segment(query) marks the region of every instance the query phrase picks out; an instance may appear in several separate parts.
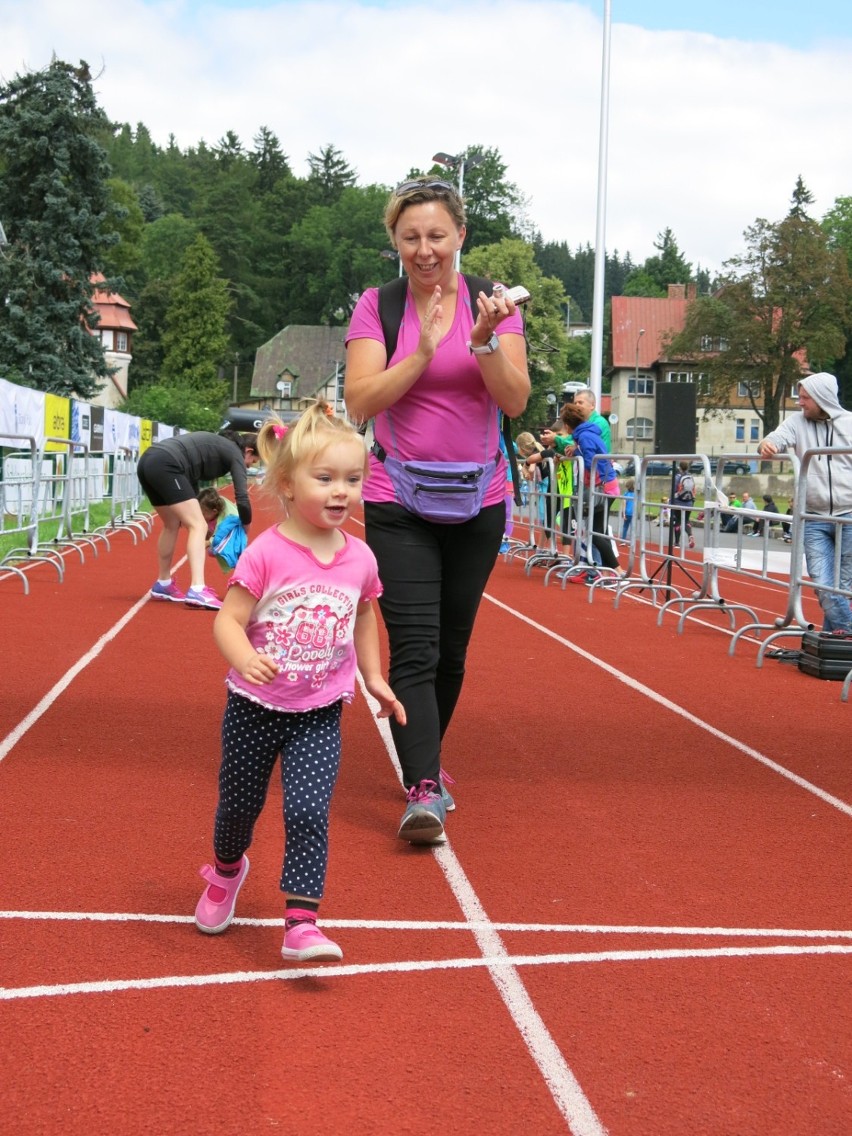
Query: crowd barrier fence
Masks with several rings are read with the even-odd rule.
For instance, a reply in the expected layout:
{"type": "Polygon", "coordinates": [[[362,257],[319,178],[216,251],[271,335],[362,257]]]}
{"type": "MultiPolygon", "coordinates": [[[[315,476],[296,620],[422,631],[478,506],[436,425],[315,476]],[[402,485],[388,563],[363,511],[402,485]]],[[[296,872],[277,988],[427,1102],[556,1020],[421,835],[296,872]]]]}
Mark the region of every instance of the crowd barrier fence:
{"type": "Polygon", "coordinates": [[[123,449],[115,453],[91,452],[86,444],[65,437],[49,436],[39,443],[31,435],[1,434],[0,444],[6,443],[0,458],[0,537],[19,537],[22,543],[6,550],[0,557],[0,580],[11,577],[21,581],[25,594],[29,594],[29,583],[22,566],[45,563],[55,568],[60,582],[64,581],[65,563],[63,552],[75,553],[84,564],[86,548],[97,556],[99,545],[110,548],[110,534],[129,530],[135,542],[150,532],[154,517],[141,509],[141,491],[136,474],[137,453],[123,449]],[[108,501],[110,517],[106,524],[92,528],[91,506],[108,501]],[[56,533],[48,539],[39,538],[42,524],[54,524],[56,533]]]}

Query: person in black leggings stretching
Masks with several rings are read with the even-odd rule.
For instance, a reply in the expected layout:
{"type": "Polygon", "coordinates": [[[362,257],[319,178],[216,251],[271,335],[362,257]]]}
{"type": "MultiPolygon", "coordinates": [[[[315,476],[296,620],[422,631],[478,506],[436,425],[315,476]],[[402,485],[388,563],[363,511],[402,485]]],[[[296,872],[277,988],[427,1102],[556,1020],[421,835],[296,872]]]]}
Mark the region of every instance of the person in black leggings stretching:
{"type": "Polygon", "coordinates": [[[201,480],[213,481],[230,473],[241,523],[246,527],[251,523],[252,512],[248,494],[246,469],[257,463],[256,436],[251,434],[195,432],[183,434],[155,443],[142,454],[137,465],[137,475],[142,488],[161,520],[163,527],[158,542],[159,577],[151,589],[151,597],[160,600],[185,603],[191,606],[216,610],[221,607],[221,600],[213,590],[205,585],[205,567],[207,524],[197,499],[201,480]],[[187,555],[190,571],[190,588],[185,594],[172,579],[172,562],[180,527],[187,529],[187,555]]]}

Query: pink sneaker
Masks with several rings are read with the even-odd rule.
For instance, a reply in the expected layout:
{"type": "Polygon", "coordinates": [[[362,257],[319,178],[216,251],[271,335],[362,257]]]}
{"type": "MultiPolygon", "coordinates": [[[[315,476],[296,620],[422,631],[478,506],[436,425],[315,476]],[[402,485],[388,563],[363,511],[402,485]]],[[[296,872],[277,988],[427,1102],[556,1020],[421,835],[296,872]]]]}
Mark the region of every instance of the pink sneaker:
{"type": "Polygon", "coordinates": [[[229,925],[233,918],[238,894],[249,870],[249,859],[244,855],[239,872],[231,877],[221,875],[212,865],[204,865],[198,873],[209,883],[198,902],[195,914],[195,923],[198,929],[207,934],[217,934],[223,932],[229,925]]]}
{"type": "Polygon", "coordinates": [[[150,591],[151,596],[155,599],[176,602],[184,602],[186,598],[185,594],[172,579],[168,585],[161,585],[158,580],[152,587],[150,591]]]}
{"type": "Polygon", "coordinates": [[[342,949],[335,943],[328,939],[313,921],[302,921],[288,928],[285,933],[281,954],[284,959],[302,962],[307,961],[340,960],[343,956],[342,949]]]}
{"type": "Polygon", "coordinates": [[[186,594],[185,601],[186,605],[196,607],[216,610],[222,607],[222,601],[210,587],[206,586],[204,588],[198,589],[190,587],[186,594]]]}

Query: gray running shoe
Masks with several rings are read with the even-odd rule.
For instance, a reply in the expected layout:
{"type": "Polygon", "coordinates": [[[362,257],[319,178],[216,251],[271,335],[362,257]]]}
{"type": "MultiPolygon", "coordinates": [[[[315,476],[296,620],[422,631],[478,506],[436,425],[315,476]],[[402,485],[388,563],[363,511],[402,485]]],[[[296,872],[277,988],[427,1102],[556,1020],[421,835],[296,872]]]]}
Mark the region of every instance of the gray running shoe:
{"type": "Polygon", "coordinates": [[[446,817],[446,807],[438,787],[433,780],[424,780],[407,791],[408,803],[398,831],[399,838],[414,844],[432,844],[444,842],[444,824],[446,817]]]}

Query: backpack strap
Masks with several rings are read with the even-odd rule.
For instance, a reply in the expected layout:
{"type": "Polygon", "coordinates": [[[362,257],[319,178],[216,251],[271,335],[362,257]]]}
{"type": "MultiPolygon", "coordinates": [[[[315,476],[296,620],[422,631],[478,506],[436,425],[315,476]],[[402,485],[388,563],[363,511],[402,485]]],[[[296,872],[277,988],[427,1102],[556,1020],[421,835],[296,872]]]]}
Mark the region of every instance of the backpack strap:
{"type": "MultiPolygon", "coordinates": [[[[378,311],[385,343],[388,364],[397,347],[399,332],[403,317],[408,286],[408,279],[404,276],[399,276],[378,288],[378,311]]],[[[508,461],[512,476],[515,504],[520,507],[522,503],[519,474],[511,429],[511,419],[501,411],[501,427],[508,461]]],[[[491,296],[494,282],[486,278],[461,274],[467,287],[472,309],[480,291],[491,296]]]]}

